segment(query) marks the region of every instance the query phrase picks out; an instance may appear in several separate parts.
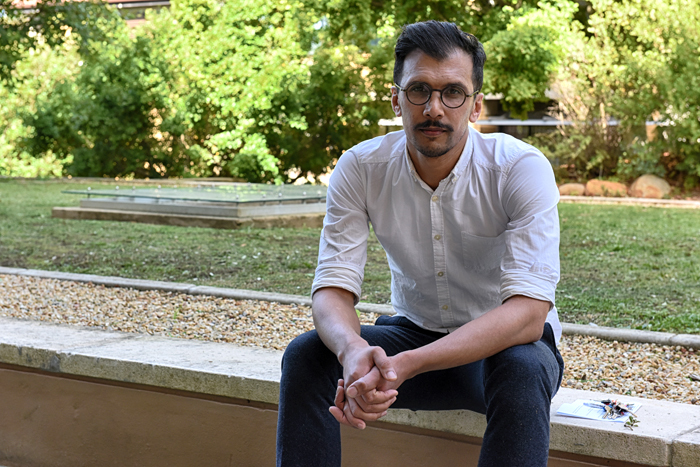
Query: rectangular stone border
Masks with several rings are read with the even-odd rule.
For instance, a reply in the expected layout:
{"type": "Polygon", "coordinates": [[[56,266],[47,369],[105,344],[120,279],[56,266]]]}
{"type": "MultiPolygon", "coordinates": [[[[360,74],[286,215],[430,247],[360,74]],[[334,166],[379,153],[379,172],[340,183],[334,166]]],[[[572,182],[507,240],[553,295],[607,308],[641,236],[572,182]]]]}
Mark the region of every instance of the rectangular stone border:
{"type": "Polygon", "coordinates": [[[325,214],[290,215],[270,217],[242,218],[226,218],[210,216],[201,216],[177,214],[167,214],[127,211],[91,209],[74,207],[53,207],[52,212],[52,217],[56,218],[78,220],[94,220],[131,222],[178,226],[226,229],[237,229],[245,227],[258,228],[295,228],[302,227],[317,228],[322,226],[325,214]]]}

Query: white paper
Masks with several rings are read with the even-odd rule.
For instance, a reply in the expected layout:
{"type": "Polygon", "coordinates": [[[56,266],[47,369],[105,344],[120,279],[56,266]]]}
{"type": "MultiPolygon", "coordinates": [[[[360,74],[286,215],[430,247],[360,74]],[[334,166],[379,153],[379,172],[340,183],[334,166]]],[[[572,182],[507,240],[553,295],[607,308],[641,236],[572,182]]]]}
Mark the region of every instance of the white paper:
{"type": "MultiPolygon", "coordinates": [[[[600,401],[586,400],[577,400],[572,403],[564,403],[557,411],[557,415],[579,418],[612,422],[625,423],[629,418],[630,414],[627,414],[614,419],[612,418],[604,418],[606,412],[604,407],[590,406],[592,405],[601,404],[600,401]]],[[[627,404],[632,413],[636,413],[641,405],[635,404],[627,404]]]]}

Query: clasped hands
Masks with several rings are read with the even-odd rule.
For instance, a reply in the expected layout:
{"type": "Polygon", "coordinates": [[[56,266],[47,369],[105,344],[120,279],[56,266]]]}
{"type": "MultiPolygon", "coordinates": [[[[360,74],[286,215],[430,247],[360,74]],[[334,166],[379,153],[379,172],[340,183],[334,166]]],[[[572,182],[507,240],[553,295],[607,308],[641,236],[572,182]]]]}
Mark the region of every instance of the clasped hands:
{"type": "Polygon", "coordinates": [[[367,421],[375,421],[387,414],[387,410],[396,400],[398,393],[397,389],[406,379],[405,372],[401,370],[400,357],[402,353],[389,358],[381,347],[366,347],[348,352],[341,361],[344,369],[344,378],[338,380],[334,404],[329,410],[338,422],[355,428],[364,429],[367,421]]]}

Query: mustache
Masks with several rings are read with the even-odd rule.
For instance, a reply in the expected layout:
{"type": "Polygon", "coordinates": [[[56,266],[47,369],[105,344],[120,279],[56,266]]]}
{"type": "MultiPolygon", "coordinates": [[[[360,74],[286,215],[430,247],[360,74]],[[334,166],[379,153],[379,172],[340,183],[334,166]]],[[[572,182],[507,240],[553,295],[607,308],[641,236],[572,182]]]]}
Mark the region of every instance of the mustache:
{"type": "Polygon", "coordinates": [[[455,130],[451,125],[445,124],[439,121],[427,120],[414,126],[414,130],[419,130],[425,128],[439,128],[451,132],[455,130]]]}

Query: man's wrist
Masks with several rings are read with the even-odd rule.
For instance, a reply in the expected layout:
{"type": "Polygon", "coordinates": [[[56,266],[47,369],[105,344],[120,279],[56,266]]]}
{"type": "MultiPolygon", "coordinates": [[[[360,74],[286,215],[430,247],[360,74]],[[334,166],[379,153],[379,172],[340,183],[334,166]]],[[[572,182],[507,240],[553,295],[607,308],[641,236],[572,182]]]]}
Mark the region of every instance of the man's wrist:
{"type": "Polygon", "coordinates": [[[357,350],[362,348],[369,347],[369,344],[362,338],[358,335],[353,336],[355,337],[351,337],[349,341],[338,351],[336,355],[340,364],[344,367],[346,366],[345,359],[351,354],[357,350]]]}
{"type": "Polygon", "coordinates": [[[418,353],[414,350],[408,350],[400,353],[394,356],[395,368],[399,377],[404,381],[412,378],[420,373],[418,365],[418,353]]]}

